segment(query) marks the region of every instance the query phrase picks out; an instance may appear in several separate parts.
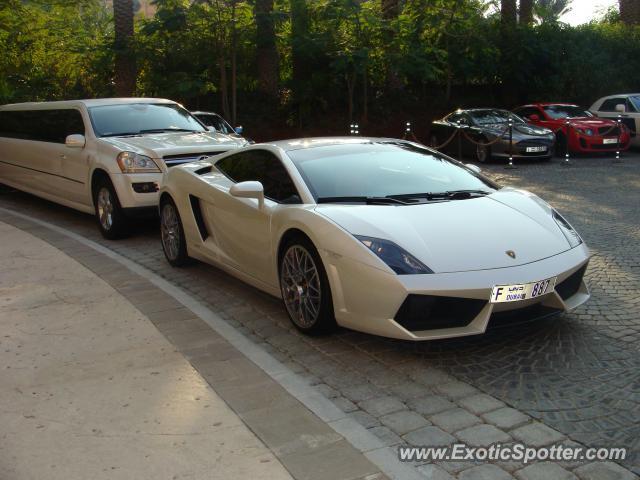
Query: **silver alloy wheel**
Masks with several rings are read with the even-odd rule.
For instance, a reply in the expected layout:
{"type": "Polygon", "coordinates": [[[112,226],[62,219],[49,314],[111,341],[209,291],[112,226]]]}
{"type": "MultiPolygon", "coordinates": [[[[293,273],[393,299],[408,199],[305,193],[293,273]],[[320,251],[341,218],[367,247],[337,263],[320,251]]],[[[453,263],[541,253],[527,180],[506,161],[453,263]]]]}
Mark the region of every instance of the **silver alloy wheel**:
{"type": "Polygon", "coordinates": [[[476,144],[476,153],[477,159],[478,161],[483,163],[487,161],[488,155],[488,147],[483,145],[478,144],[477,146],[476,144]]]}
{"type": "Polygon", "coordinates": [[[114,202],[110,190],[106,187],[101,187],[98,193],[97,200],[98,217],[101,225],[104,230],[107,231],[111,230],[113,223],[114,202]]]}
{"type": "Polygon", "coordinates": [[[316,322],[320,313],[321,303],[321,289],[319,273],[313,258],[307,250],[300,245],[293,245],[286,252],[281,262],[280,282],[284,303],[293,321],[302,328],[311,328],[316,322]]]}
{"type": "Polygon", "coordinates": [[[161,238],[164,250],[168,258],[173,261],[179,257],[180,251],[180,242],[182,241],[180,231],[180,227],[178,215],[174,206],[170,203],[165,203],[162,208],[161,221],[161,238]]]}

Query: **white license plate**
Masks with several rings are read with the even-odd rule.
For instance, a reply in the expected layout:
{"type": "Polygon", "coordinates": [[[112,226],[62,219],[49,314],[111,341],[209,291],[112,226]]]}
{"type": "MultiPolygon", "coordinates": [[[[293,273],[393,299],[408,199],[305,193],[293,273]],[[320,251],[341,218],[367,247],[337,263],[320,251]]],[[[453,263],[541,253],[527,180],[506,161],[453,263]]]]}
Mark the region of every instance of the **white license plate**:
{"type": "Polygon", "coordinates": [[[492,290],[491,299],[491,303],[497,303],[519,301],[539,297],[554,290],[557,277],[547,279],[532,283],[494,286],[492,290]]]}
{"type": "Polygon", "coordinates": [[[617,138],[604,138],[603,140],[603,144],[615,144],[618,142],[617,138]]]}
{"type": "Polygon", "coordinates": [[[535,146],[533,147],[526,147],[526,152],[542,152],[547,151],[547,147],[545,146],[535,146]]]}

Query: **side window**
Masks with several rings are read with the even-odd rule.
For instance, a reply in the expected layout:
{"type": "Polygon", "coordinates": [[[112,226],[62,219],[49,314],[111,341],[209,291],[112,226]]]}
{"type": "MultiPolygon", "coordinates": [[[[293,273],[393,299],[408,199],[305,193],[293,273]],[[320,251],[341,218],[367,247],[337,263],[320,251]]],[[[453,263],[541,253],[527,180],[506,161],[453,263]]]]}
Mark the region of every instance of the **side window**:
{"type": "Polygon", "coordinates": [[[610,98],[612,99],[605,100],[602,104],[599,110],[605,112],[613,112],[617,111],[615,109],[616,105],[621,104],[625,104],[625,99],[623,98],[610,98]]]}
{"type": "Polygon", "coordinates": [[[629,99],[626,99],[625,104],[627,113],[628,112],[637,112],[637,110],[633,104],[629,99]]]}
{"type": "Polygon", "coordinates": [[[20,139],[59,143],[64,143],[67,135],[74,134],[85,134],[85,129],[81,113],[74,109],[66,109],[62,110],[42,110],[20,111],[0,111],[0,136],[20,139]]]}
{"type": "Polygon", "coordinates": [[[279,159],[270,152],[263,150],[253,150],[232,155],[215,163],[215,167],[236,183],[246,181],[260,181],[264,186],[265,197],[280,203],[301,203],[301,200],[291,178],[279,159]]]}
{"type": "Polygon", "coordinates": [[[516,111],[514,112],[522,117],[529,117],[532,115],[537,115],[541,118],[543,118],[542,115],[539,110],[535,107],[524,107],[522,108],[514,110],[516,111]]]}

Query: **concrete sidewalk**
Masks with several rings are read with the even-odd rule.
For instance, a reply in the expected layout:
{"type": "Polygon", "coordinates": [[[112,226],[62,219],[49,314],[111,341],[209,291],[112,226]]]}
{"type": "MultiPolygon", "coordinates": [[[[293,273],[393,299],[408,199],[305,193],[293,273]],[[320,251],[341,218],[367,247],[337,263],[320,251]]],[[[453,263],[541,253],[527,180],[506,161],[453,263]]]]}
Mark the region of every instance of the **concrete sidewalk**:
{"type": "Polygon", "coordinates": [[[109,285],[65,254],[32,235],[0,222],[0,480],[45,479],[215,479],[292,478],[277,458],[244,424],[141,312],[109,285]]]}

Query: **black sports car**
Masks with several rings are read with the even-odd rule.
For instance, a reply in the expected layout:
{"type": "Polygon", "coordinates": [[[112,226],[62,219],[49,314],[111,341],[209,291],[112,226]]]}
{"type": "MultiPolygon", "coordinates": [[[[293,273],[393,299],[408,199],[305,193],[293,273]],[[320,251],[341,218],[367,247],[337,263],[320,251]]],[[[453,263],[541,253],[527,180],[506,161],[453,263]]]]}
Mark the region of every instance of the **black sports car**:
{"type": "Polygon", "coordinates": [[[484,162],[494,157],[507,158],[511,156],[515,159],[522,158],[527,158],[548,160],[552,157],[555,138],[553,132],[546,128],[531,125],[514,113],[500,109],[487,108],[479,109],[458,110],[446,116],[442,119],[432,122],[430,138],[430,146],[451,154],[457,156],[460,148],[463,156],[474,156],[479,162],[484,162]],[[510,145],[509,119],[513,123],[511,135],[512,144],[510,145]],[[460,140],[454,136],[457,131],[460,136],[460,140]]]}

